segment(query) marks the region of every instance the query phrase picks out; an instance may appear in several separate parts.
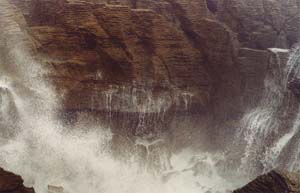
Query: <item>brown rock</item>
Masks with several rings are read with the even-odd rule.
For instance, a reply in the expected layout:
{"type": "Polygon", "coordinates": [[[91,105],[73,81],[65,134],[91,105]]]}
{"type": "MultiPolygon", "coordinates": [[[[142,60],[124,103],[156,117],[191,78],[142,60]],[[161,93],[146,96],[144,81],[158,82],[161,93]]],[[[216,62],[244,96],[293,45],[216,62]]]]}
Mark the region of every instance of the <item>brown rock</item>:
{"type": "MultiPolygon", "coordinates": [[[[48,62],[51,69],[49,76],[56,84],[58,90],[64,97],[65,110],[70,111],[93,110],[93,111],[140,112],[138,105],[124,99],[123,95],[134,96],[133,89],[150,92],[154,99],[150,100],[159,100],[165,97],[171,98],[171,104],[166,104],[164,108],[169,109],[177,106],[179,110],[185,107],[184,98],[186,94],[193,96],[194,110],[198,111],[207,108],[210,96],[209,92],[211,85],[211,81],[205,65],[204,57],[201,50],[194,46],[192,41],[182,29],[178,28],[161,15],[150,9],[132,9],[125,5],[115,4],[105,4],[101,1],[97,2],[87,1],[57,1],[38,0],[25,2],[21,0],[13,2],[21,9],[24,14],[31,33],[39,45],[37,49],[39,53],[49,58],[48,62]],[[113,93],[113,106],[109,110],[106,101],[107,93],[113,93]],[[117,104],[124,104],[123,107],[117,104]]],[[[191,7],[201,8],[202,4],[195,1],[191,7]]],[[[148,103],[143,99],[140,103],[148,103]]]]}
{"type": "Polygon", "coordinates": [[[79,113],[87,112],[114,123],[118,129],[123,128],[130,133],[140,127],[145,126],[151,132],[158,129],[154,127],[169,129],[171,120],[175,116],[196,115],[207,120],[205,125],[219,129],[214,133],[219,133],[225,122],[237,122],[246,108],[254,106],[259,97],[256,93],[262,89],[266,68],[269,64],[267,47],[289,48],[298,38],[298,5],[296,1],[265,0],[261,1],[235,0],[128,0],[121,1],[100,0],[6,0],[13,11],[4,15],[10,16],[14,13],[18,13],[19,28],[27,32],[34,51],[34,57],[46,65],[49,70],[47,77],[53,84],[62,100],[62,112],[75,119],[79,113]],[[161,126],[153,125],[153,119],[161,126]],[[166,119],[161,119],[166,114],[166,119]]]}
{"type": "Polygon", "coordinates": [[[34,192],[33,188],[28,188],[24,187],[22,178],[18,175],[16,175],[10,172],[8,172],[0,168],[0,192],[3,193],[34,193],[34,192]]]}

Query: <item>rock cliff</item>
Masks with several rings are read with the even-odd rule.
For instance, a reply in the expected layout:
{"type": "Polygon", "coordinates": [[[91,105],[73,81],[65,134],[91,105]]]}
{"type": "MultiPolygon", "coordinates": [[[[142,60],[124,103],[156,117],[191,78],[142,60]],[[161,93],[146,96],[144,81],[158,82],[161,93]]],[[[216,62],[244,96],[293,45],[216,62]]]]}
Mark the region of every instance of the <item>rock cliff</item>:
{"type": "MultiPolygon", "coordinates": [[[[288,49],[299,40],[300,14],[299,3],[295,0],[290,1],[222,0],[126,0],[122,1],[96,0],[4,0],[11,7],[6,17],[13,17],[14,13],[18,13],[18,24],[22,30],[26,31],[34,57],[49,69],[47,77],[55,86],[63,102],[63,108],[59,110],[65,115],[67,120],[76,120],[81,112],[94,114],[115,131],[131,136],[143,135],[151,133],[168,132],[171,126],[178,125],[178,116],[194,115],[188,117],[191,127],[195,128],[201,125],[202,129],[211,128],[210,135],[215,136],[213,128],[233,128],[245,110],[256,104],[260,97],[259,92],[263,86],[263,79],[269,66],[270,53],[267,49],[273,47],[288,49]],[[200,125],[196,120],[202,120],[200,125]]],[[[179,129],[174,128],[174,136],[181,136],[179,129]]],[[[233,132],[225,130],[221,132],[233,132]]]]}
{"type": "Polygon", "coordinates": [[[167,97],[171,99],[164,103],[164,108],[171,108],[176,104],[181,110],[186,104],[186,98],[192,97],[193,106],[195,111],[201,111],[207,108],[213,96],[211,92],[218,92],[222,87],[218,84],[223,83],[228,87],[232,87],[232,80],[227,76],[238,75],[234,60],[237,54],[237,43],[234,33],[224,25],[216,20],[206,7],[205,1],[194,1],[190,3],[166,1],[158,2],[154,1],[129,3],[128,5],[110,4],[105,4],[101,1],[52,1],[36,0],[30,1],[14,0],[13,3],[22,11],[27,23],[27,29],[37,43],[36,49],[38,53],[49,58],[47,62],[51,70],[49,76],[56,84],[61,93],[65,95],[65,110],[89,110],[100,111],[107,110],[107,104],[103,104],[107,95],[113,95],[114,103],[112,110],[119,111],[141,111],[136,103],[131,101],[132,95],[138,95],[146,90],[151,92],[151,98],[155,104],[167,97]]]}

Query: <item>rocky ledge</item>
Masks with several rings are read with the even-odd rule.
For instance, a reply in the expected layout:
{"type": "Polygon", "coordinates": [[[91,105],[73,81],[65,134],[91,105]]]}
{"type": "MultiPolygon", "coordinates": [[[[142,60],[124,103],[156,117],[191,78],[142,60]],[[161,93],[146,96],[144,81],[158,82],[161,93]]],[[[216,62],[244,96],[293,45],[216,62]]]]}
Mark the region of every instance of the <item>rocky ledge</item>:
{"type": "Polygon", "coordinates": [[[34,189],[32,188],[28,188],[23,185],[23,180],[21,177],[21,176],[15,174],[4,170],[5,169],[0,168],[0,192],[3,193],[35,193],[34,189]]]}
{"type": "Polygon", "coordinates": [[[300,174],[298,173],[294,173],[283,171],[275,170],[268,173],[258,177],[254,180],[242,188],[237,190],[233,191],[233,193],[300,193],[300,174]]]}

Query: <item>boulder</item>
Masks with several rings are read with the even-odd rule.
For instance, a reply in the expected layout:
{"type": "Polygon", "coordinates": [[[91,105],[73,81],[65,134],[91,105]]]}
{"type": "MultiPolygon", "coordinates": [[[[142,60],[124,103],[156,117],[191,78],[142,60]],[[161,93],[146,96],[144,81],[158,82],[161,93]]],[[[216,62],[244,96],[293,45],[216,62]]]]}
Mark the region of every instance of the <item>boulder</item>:
{"type": "Polygon", "coordinates": [[[275,170],[260,176],[242,188],[241,188],[237,190],[233,191],[233,193],[300,193],[300,174],[298,173],[293,173],[285,171],[275,170]]]}
{"type": "Polygon", "coordinates": [[[95,115],[101,122],[118,131],[122,128],[126,134],[133,135],[172,130],[169,123],[180,116],[193,115],[204,121],[212,129],[209,133],[213,136],[223,131],[224,125],[234,128],[231,123],[236,123],[247,109],[255,106],[260,97],[257,93],[263,89],[263,79],[269,64],[269,47],[288,48],[298,40],[299,18],[299,5],[296,1],[262,0],[144,0],[6,0],[0,3],[7,10],[0,14],[0,18],[7,23],[1,36],[6,37],[8,31],[27,33],[29,45],[34,50],[32,55],[48,69],[46,76],[55,88],[62,104],[57,111],[62,112],[66,121],[76,122],[83,113],[95,115]],[[17,14],[17,19],[11,17],[17,14]]]}
{"type": "Polygon", "coordinates": [[[3,193],[34,193],[34,189],[32,188],[28,188],[23,185],[23,180],[21,177],[21,176],[15,174],[4,170],[5,169],[0,168],[0,192],[3,193]]]}

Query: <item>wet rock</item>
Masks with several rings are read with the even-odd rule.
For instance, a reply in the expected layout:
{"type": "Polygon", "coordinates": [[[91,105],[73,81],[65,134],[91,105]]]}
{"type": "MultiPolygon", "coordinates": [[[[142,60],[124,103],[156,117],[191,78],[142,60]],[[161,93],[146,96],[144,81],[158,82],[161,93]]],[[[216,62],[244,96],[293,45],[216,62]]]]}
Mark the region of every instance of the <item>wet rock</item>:
{"type": "Polygon", "coordinates": [[[218,11],[218,17],[223,21],[234,31],[238,33],[238,37],[243,47],[246,47],[258,49],[265,49],[273,47],[286,48],[290,48],[295,43],[299,41],[299,33],[298,33],[300,25],[300,10],[297,1],[266,0],[259,1],[255,0],[219,0],[219,5],[222,9],[218,11]]]}
{"type": "MultiPolygon", "coordinates": [[[[53,81],[60,95],[64,96],[64,110],[69,111],[127,112],[141,112],[142,110],[124,100],[123,88],[129,90],[142,88],[150,91],[159,99],[169,97],[166,109],[184,109],[184,102],[178,103],[177,93],[188,93],[193,96],[191,106],[194,112],[204,112],[212,108],[217,117],[232,116],[240,111],[240,101],[237,97],[241,95],[242,79],[238,58],[239,43],[245,48],[264,50],[271,47],[288,48],[298,40],[299,22],[299,5],[294,1],[265,0],[261,1],[250,0],[190,0],[187,4],[185,0],[172,1],[168,0],[138,0],[110,1],[106,0],[90,1],[63,0],[59,1],[39,0],[9,0],[20,10],[14,11],[23,15],[22,23],[33,37],[38,55],[47,56],[50,71],[48,77],[53,81]],[[106,104],[107,96],[112,91],[113,106],[106,104]],[[226,112],[219,111],[226,108],[226,112]]],[[[125,94],[130,98],[136,97],[126,90],[125,94]]]]}
{"type": "Polygon", "coordinates": [[[300,174],[298,173],[294,173],[283,171],[275,170],[268,173],[258,177],[254,180],[242,188],[237,190],[233,191],[233,193],[259,193],[257,192],[266,193],[299,193],[300,191],[300,174]]]}
{"type": "MultiPolygon", "coordinates": [[[[133,89],[151,91],[159,99],[165,98],[165,90],[169,96],[176,95],[177,90],[181,92],[193,91],[194,101],[199,107],[208,105],[209,76],[202,64],[203,58],[201,51],[194,47],[184,33],[151,9],[132,9],[127,5],[94,3],[89,1],[69,1],[59,4],[49,1],[30,1],[31,10],[26,18],[32,32],[40,44],[40,52],[53,60],[48,61],[52,67],[49,76],[56,84],[58,91],[65,96],[64,106],[67,111],[80,111],[84,110],[101,111],[110,111],[105,97],[110,93],[113,98],[112,110],[116,112],[141,112],[141,109],[137,109],[135,104],[129,104],[125,95],[129,94],[128,98],[134,98],[133,89]]],[[[173,106],[176,102],[176,96],[170,100],[173,106]]],[[[142,104],[149,99],[140,97],[142,104]]]]}
{"type": "Polygon", "coordinates": [[[146,122],[147,133],[160,129],[169,130],[171,120],[174,116],[199,115],[199,119],[207,119],[208,126],[217,130],[209,132],[213,136],[227,136],[228,131],[222,130],[224,122],[232,128],[231,123],[236,123],[245,109],[250,108],[258,101],[257,95],[263,86],[264,69],[269,64],[266,58],[268,47],[288,48],[298,40],[299,16],[299,7],[295,1],[265,0],[261,1],[251,0],[130,0],[117,1],[99,0],[95,1],[83,0],[5,0],[5,5],[11,7],[4,16],[9,18],[17,12],[19,22],[23,29],[29,32],[34,49],[34,56],[41,59],[49,69],[47,77],[53,84],[62,100],[62,112],[66,114],[66,120],[74,119],[82,113],[90,113],[99,117],[106,117],[102,123],[119,123],[114,128],[126,128],[126,133],[135,134],[146,122]],[[148,126],[153,118],[166,116],[167,119],[159,120],[159,126],[148,126]],[[133,120],[143,120],[138,122],[133,120]]]}
{"type": "Polygon", "coordinates": [[[5,169],[0,168],[0,192],[3,193],[34,193],[34,192],[33,188],[26,188],[23,184],[23,180],[21,177],[21,176],[15,174],[4,170],[5,169]]]}
{"type": "Polygon", "coordinates": [[[59,186],[48,185],[48,193],[64,193],[64,188],[59,186]]]}
{"type": "MultiPolygon", "coordinates": [[[[64,110],[69,111],[99,111],[106,112],[111,110],[106,103],[106,93],[113,92],[113,103],[112,110],[116,112],[142,112],[127,101],[124,96],[129,94],[128,98],[133,98],[129,91],[123,92],[123,87],[126,90],[143,88],[152,92],[159,100],[167,97],[171,99],[165,106],[169,110],[185,111],[185,99],[177,98],[179,92],[193,97],[190,106],[193,112],[200,112],[207,111],[213,90],[230,101],[237,92],[238,84],[233,88],[233,82],[239,83],[231,78],[238,77],[238,70],[233,67],[237,44],[233,32],[216,20],[211,12],[216,12],[217,5],[215,1],[196,0],[188,1],[151,1],[147,0],[139,1],[77,1],[73,0],[61,1],[35,0],[37,1],[11,0],[13,4],[17,6],[24,15],[28,28],[36,41],[38,53],[47,56],[50,70],[49,77],[55,84],[60,94],[64,96],[64,110]],[[217,83],[223,84],[217,88],[217,83]],[[234,88],[235,92],[231,92],[234,88]]],[[[222,102],[221,98],[215,97],[216,105],[222,102]]],[[[230,107],[226,107],[228,113],[230,107]]],[[[149,99],[145,98],[144,103],[149,99]]]]}
{"type": "Polygon", "coordinates": [[[241,48],[239,52],[238,58],[238,62],[240,66],[242,75],[242,80],[243,96],[242,100],[244,106],[250,108],[256,106],[261,96],[261,94],[264,88],[264,80],[265,76],[268,66],[269,53],[267,51],[263,50],[259,50],[247,48],[241,48]]]}

